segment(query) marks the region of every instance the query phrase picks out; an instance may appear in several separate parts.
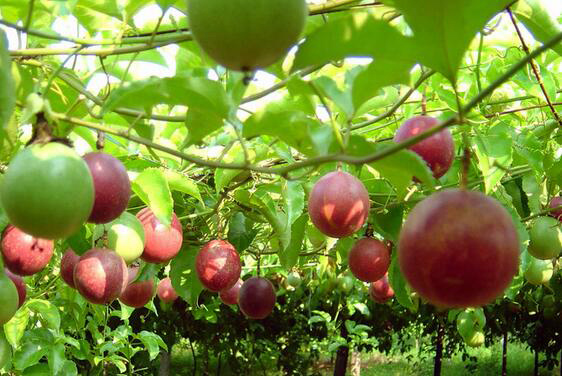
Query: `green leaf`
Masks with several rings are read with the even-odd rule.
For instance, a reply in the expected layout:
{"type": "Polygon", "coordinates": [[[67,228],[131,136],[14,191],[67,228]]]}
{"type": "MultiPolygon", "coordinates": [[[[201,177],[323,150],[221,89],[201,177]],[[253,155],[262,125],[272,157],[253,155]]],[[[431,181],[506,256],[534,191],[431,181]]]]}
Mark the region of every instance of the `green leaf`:
{"type": "Polygon", "coordinates": [[[327,97],[338,106],[340,110],[344,113],[347,118],[351,117],[354,111],[353,104],[349,92],[345,91],[341,91],[337,86],[336,82],[331,78],[326,76],[322,76],[317,78],[313,81],[315,86],[320,89],[323,96],[327,97]]]}
{"type": "Polygon", "coordinates": [[[74,234],[68,238],[67,237],[67,242],[70,247],[76,254],[80,256],[92,248],[92,243],[91,239],[92,233],[89,231],[87,226],[82,226],[79,231],[74,234]]]}
{"type": "Polygon", "coordinates": [[[179,253],[171,262],[170,277],[174,288],[178,294],[192,306],[197,306],[198,298],[203,288],[197,276],[195,268],[195,262],[198,251],[198,249],[193,247],[187,247],[182,249],[179,253]]]}
{"type": "Polygon", "coordinates": [[[387,239],[391,240],[393,243],[397,244],[398,240],[398,236],[402,225],[403,219],[404,209],[402,205],[399,206],[391,207],[384,213],[378,212],[374,214],[374,224],[376,232],[382,235],[387,239]]]}
{"type": "MultiPolygon", "coordinates": [[[[242,170],[226,169],[217,168],[214,173],[215,187],[217,193],[222,191],[232,180],[242,172],[242,170]]],[[[241,145],[237,143],[231,147],[223,158],[223,163],[244,163],[245,157],[243,149],[241,145]]],[[[249,154],[255,155],[256,154],[248,150],[249,154]]],[[[251,159],[251,155],[247,156],[251,159]]]]}
{"type": "Polygon", "coordinates": [[[278,253],[279,259],[282,267],[288,270],[297,264],[299,253],[302,251],[306,225],[308,221],[308,214],[302,214],[299,218],[295,220],[291,227],[291,238],[289,243],[287,247],[283,250],[278,253]]]}
{"type": "Polygon", "coordinates": [[[224,118],[213,112],[192,107],[188,110],[186,117],[185,124],[188,131],[188,135],[183,146],[186,147],[201,141],[208,135],[220,129],[224,124],[224,118]]]}
{"type": "Polygon", "coordinates": [[[11,59],[8,50],[8,42],[5,34],[3,30],[0,30],[0,111],[0,145],[1,147],[4,136],[5,130],[12,115],[12,113],[15,107],[16,96],[15,87],[11,72],[11,59]]]}
{"type": "Polygon", "coordinates": [[[51,373],[51,375],[59,375],[63,369],[64,364],[66,359],[65,358],[65,348],[62,343],[58,343],[51,346],[47,355],[48,363],[51,373]]]}
{"type": "Polygon", "coordinates": [[[198,187],[196,183],[192,179],[177,172],[167,169],[163,172],[168,182],[168,184],[171,190],[176,190],[187,194],[197,199],[204,205],[204,203],[198,187]]]}
{"type": "MultiPolygon", "coordinates": [[[[545,3],[539,0],[520,0],[515,3],[512,9],[518,20],[522,22],[531,33],[536,40],[544,43],[551,39],[561,32],[560,22],[551,16],[551,12],[547,7],[545,3]]],[[[562,41],[552,49],[562,56],[562,41]]]]}
{"type": "Polygon", "coordinates": [[[158,356],[160,352],[160,346],[167,351],[167,347],[164,343],[160,336],[154,333],[142,330],[137,336],[143,344],[147,350],[149,354],[150,360],[154,360],[158,356]]]}
{"type": "Polygon", "coordinates": [[[55,331],[59,330],[61,322],[59,311],[55,305],[50,302],[46,300],[38,299],[32,299],[26,302],[26,307],[32,312],[36,313],[38,315],[41,322],[44,327],[55,331]]]}
{"type": "Polygon", "coordinates": [[[485,134],[477,136],[475,141],[475,150],[478,160],[480,169],[484,178],[485,190],[487,194],[494,191],[497,186],[510,167],[513,159],[512,150],[513,152],[511,133],[511,128],[506,122],[501,122],[487,130],[485,134]]]}
{"type": "Polygon", "coordinates": [[[18,348],[21,340],[25,332],[29,319],[30,312],[26,304],[19,309],[9,322],[4,325],[4,330],[6,338],[13,348],[18,348]]]}
{"type": "Polygon", "coordinates": [[[304,206],[305,195],[303,187],[301,182],[296,181],[285,181],[283,185],[283,203],[285,212],[287,215],[287,225],[291,226],[303,212],[304,206]]]}
{"type": "Polygon", "coordinates": [[[242,212],[236,212],[231,218],[229,223],[228,236],[228,241],[235,247],[238,252],[242,252],[248,248],[257,234],[259,230],[254,229],[254,225],[252,221],[245,217],[242,212]]]}
{"type": "Polygon", "coordinates": [[[401,305],[413,312],[416,310],[416,307],[413,301],[412,301],[409,289],[400,269],[398,263],[397,252],[393,252],[392,255],[391,266],[390,264],[388,275],[389,282],[393,289],[397,300],[401,305]]]}
{"type": "MultiPolygon", "coordinates": [[[[42,357],[48,354],[49,348],[44,344],[29,342],[23,345],[14,355],[14,367],[18,370],[23,370],[29,367],[37,364],[42,357]]],[[[46,364],[45,366],[48,372],[48,367],[46,364]]],[[[41,374],[44,375],[45,373],[41,374]]]]}
{"type": "Polygon", "coordinates": [[[457,78],[457,73],[463,57],[470,43],[478,31],[482,30],[486,24],[494,15],[507,7],[513,0],[492,0],[488,1],[470,0],[459,0],[455,1],[443,0],[428,0],[424,2],[423,7],[417,2],[409,0],[393,0],[394,6],[401,12],[414,34],[414,42],[411,47],[421,63],[441,73],[451,81],[455,82],[457,78]]]}
{"type": "Polygon", "coordinates": [[[160,222],[167,226],[171,225],[171,221],[173,209],[173,201],[166,177],[162,170],[154,168],[150,168],[143,171],[132,183],[132,191],[146,204],[147,204],[154,213],[160,222]]]}

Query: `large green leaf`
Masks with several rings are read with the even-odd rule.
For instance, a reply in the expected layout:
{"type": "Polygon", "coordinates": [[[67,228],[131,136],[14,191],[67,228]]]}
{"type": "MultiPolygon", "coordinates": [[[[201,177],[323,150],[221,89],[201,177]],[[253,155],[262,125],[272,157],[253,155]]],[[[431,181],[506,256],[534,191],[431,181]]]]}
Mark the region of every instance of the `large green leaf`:
{"type": "Polygon", "coordinates": [[[413,301],[410,292],[409,288],[403,275],[399,267],[397,252],[393,252],[392,255],[391,266],[390,264],[388,275],[389,282],[393,288],[397,301],[403,306],[413,311],[417,308],[413,301]]]}
{"type": "Polygon", "coordinates": [[[513,0],[491,0],[487,1],[475,0],[425,0],[422,7],[419,2],[408,0],[393,0],[393,4],[403,15],[414,34],[413,50],[421,63],[441,73],[454,83],[457,78],[457,73],[463,57],[470,43],[478,31],[482,30],[486,24],[494,15],[507,7],[513,0]]]}
{"type": "Polygon", "coordinates": [[[38,299],[33,299],[26,302],[26,306],[29,311],[34,312],[38,317],[41,322],[43,327],[56,331],[58,331],[60,327],[61,321],[59,310],[50,302],[46,300],[38,299]]]}
{"type": "Polygon", "coordinates": [[[485,134],[478,135],[475,140],[475,150],[484,179],[485,189],[487,194],[493,191],[511,166],[513,158],[513,151],[510,125],[504,122],[500,122],[487,130],[485,134]]]}
{"type": "MultiPolygon", "coordinates": [[[[520,20],[531,33],[535,39],[543,43],[544,43],[551,39],[561,32],[560,21],[555,19],[547,7],[544,1],[538,0],[519,0],[514,5],[513,10],[518,20],[520,20]]],[[[552,49],[562,56],[562,41],[552,49]]]]}
{"type": "Polygon", "coordinates": [[[257,234],[258,230],[254,228],[254,223],[250,220],[241,212],[236,212],[231,218],[229,222],[228,237],[228,241],[235,247],[238,252],[241,252],[247,249],[257,234]]]}
{"type": "Polygon", "coordinates": [[[6,338],[13,348],[18,348],[21,340],[23,336],[29,320],[30,312],[26,306],[22,306],[16,313],[9,322],[4,325],[4,330],[6,338]]]}
{"type": "Polygon", "coordinates": [[[203,204],[203,200],[197,184],[190,178],[177,172],[170,170],[165,170],[164,174],[168,182],[168,184],[171,190],[176,190],[187,194],[197,199],[203,204]]]}
{"type": "Polygon", "coordinates": [[[303,214],[292,224],[291,229],[291,238],[289,243],[287,247],[278,253],[280,262],[283,267],[288,270],[294,266],[295,266],[298,261],[299,254],[302,250],[306,226],[308,219],[308,214],[303,214]]]}
{"type": "Polygon", "coordinates": [[[193,306],[197,306],[198,298],[203,288],[196,274],[195,263],[198,249],[194,247],[184,247],[175,258],[171,262],[170,276],[173,286],[177,293],[191,305],[193,306]]]}
{"type": "Polygon", "coordinates": [[[168,182],[164,173],[162,170],[154,168],[149,168],[142,172],[132,183],[132,190],[143,202],[149,206],[161,223],[169,226],[171,222],[173,207],[173,202],[168,182]]]}

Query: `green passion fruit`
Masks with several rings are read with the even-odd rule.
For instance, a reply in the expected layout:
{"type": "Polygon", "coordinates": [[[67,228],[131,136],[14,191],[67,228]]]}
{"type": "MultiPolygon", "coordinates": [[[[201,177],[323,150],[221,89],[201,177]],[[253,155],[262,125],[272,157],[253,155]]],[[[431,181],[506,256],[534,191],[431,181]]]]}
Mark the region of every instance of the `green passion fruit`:
{"type": "Polygon", "coordinates": [[[556,219],[551,217],[539,217],[534,222],[529,232],[530,240],[528,251],[532,256],[542,260],[548,260],[557,257],[562,248],[562,230],[560,222],[556,219]]]}
{"type": "Polygon", "coordinates": [[[145,242],[145,234],[143,225],[137,217],[127,212],[124,212],[116,219],[108,224],[108,243],[109,249],[113,250],[122,257],[127,264],[130,264],[141,256],[144,250],[145,242]]]}
{"type": "Polygon", "coordinates": [[[19,303],[19,297],[17,289],[13,281],[4,273],[0,271],[0,327],[11,319],[17,311],[19,303]]]}
{"type": "Polygon", "coordinates": [[[289,48],[296,43],[305,26],[308,13],[306,0],[187,0],[187,9],[189,25],[194,38],[208,55],[220,64],[230,69],[240,71],[252,71],[259,68],[264,68],[274,63],[285,55],[289,48]]]}
{"type": "Polygon", "coordinates": [[[10,163],[3,179],[3,183],[0,187],[0,201],[11,223],[26,233],[35,237],[47,239],[54,239],[66,237],[75,233],[88,218],[92,210],[94,199],[93,180],[87,165],[74,150],[60,143],[48,143],[29,146],[17,154],[10,163]]]}

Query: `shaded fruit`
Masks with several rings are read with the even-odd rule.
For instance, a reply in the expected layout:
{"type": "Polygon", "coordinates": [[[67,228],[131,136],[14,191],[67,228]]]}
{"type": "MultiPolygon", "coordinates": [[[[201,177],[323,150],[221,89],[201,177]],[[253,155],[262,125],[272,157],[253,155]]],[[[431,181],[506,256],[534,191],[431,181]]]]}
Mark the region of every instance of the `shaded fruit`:
{"type": "Polygon", "coordinates": [[[6,276],[11,279],[15,286],[17,290],[18,294],[18,308],[22,306],[25,301],[26,297],[26,285],[23,279],[23,278],[18,275],[14,274],[9,270],[8,269],[4,269],[6,276]]]}
{"type": "Polygon", "coordinates": [[[293,271],[289,273],[287,277],[287,281],[288,285],[294,287],[294,288],[298,288],[302,283],[302,279],[299,273],[295,271],[293,271]]]}
{"type": "Polygon", "coordinates": [[[325,175],[316,182],[310,194],[308,202],[308,211],[313,224],[323,233],[331,237],[338,238],[349,236],[360,229],[363,225],[368,216],[370,205],[368,193],[362,182],[353,176],[343,171],[335,171],[325,175]]]}
{"type": "Polygon", "coordinates": [[[18,291],[15,285],[10,278],[3,273],[0,272],[0,326],[8,322],[14,315],[18,309],[19,299],[18,291]]]}
{"type": "Polygon", "coordinates": [[[74,269],[80,258],[80,256],[75,253],[72,249],[68,249],[64,254],[61,260],[60,271],[61,277],[66,284],[75,289],[74,278],[74,269]]]}
{"type": "Polygon", "coordinates": [[[128,276],[127,267],[122,257],[110,250],[104,249],[94,248],[82,255],[75,267],[74,272],[74,281],[76,288],[85,299],[95,304],[106,304],[112,302],[120,296],[128,281],[128,276]]]}
{"type": "Polygon", "coordinates": [[[153,298],[155,290],[155,281],[152,279],[141,281],[133,282],[137,276],[139,268],[137,267],[129,267],[128,272],[128,284],[119,298],[122,303],[133,308],[140,308],[146,305],[153,298]]]}
{"type": "MultiPolygon", "coordinates": [[[[557,196],[559,197],[553,197],[550,202],[549,204],[549,208],[553,208],[562,207],[562,196],[557,196]]],[[[549,215],[553,217],[559,219],[557,220],[562,221],[562,208],[557,210],[549,212],[549,215]]]]}
{"type": "Polygon", "coordinates": [[[376,281],[371,283],[369,289],[369,294],[371,298],[376,302],[381,304],[386,302],[394,296],[394,292],[388,281],[387,274],[380,279],[376,281]]]}
{"type": "Polygon", "coordinates": [[[243,282],[240,278],[231,288],[224,290],[220,291],[219,296],[220,300],[225,304],[229,305],[233,305],[238,303],[238,298],[240,289],[243,283],[243,282]]]}
{"type": "Polygon", "coordinates": [[[560,222],[556,219],[551,217],[538,217],[533,223],[529,232],[530,242],[529,241],[528,251],[531,255],[539,259],[548,260],[557,257],[562,249],[562,231],[560,222]]]}
{"type": "Polygon", "coordinates": [[[86,162],[93,178],[94,192],[94,203],[93,208],[88,220],[90,222],[99,224],[103,223],[107,223],[117,218],[127,207],[131,193],[131,184],[124,165],[116,158],[108,154],[100,152],[94,152],[85,154],[83,158],[86,162]]]}
{"type": "Polygon", "coordinates": [[[353,282],[354,282],[352,277],[348,275],[343,275],[345,276],[340,276],[337,281],[340,292],[347,294],[348,293],[353,289],[353,282]]]}
{"type": "Polygon", "coordinates": [[[157,294],[160,300],[166,303],[172,303],[179,297],[172,285],[171,280],[168,276],[159,282],[157,289],[157,294]]]}
{"type": "Polygon", "coordinates": [[[410,285],[420,296],[436,306],[461,308],[482,306],[499,297],[508,286],[518,270],[519,260],[519,243],[517,233],[510,215],[497,201],[479,192],[452,189],[433,194],[415,206],[409,215],[401,230],[398,246],[398,255],[399,265],[405,278],[410,285]]]}
{"type": "Polygon", "coordinates": [[[550,280],[553,275],[553,263],[549,260],[542,260],[531,257],[524,273],[525,279],[530,283],[534,285],[538,285],[545,284],[550,280]]]}
{"type": "Polygon", "coordinates": [[[145,233],[143,225],[137,217],[127,212],[123,212],[119,217],[107,225],[106,224],[108,244],[108,248],[113,250],[123,258],[127,264],[129,264],[138,259],[143,253],[145,245],[145,233]]]}
{"type": "Polygon", "coordinates": [[[182,227],[175,213],[172,214],[171,226],[166,226],[159,221],[150,208],[146,208],[137,213],[137,217],[141,222],[143,226],[145,235],[145,246],[141,257],[144,261],[152,263],[163,263],[168,261],[175,257],[181,248],[183,240],[182,227]]]}
{"type": "Polygon", "coordinates": [[[241,71],[249,71],[269,66],[284,56],[289,48],[296,43],[304,28],[308,12],[305,0],[188,0],[187,5],[189,26],[194,38],[205,52],[220,64],[230,69],[241,71]]]}
{"type": "Polygon", "coordinates": [[[364,238],[357,241],[351,249],[348,255],[348,264],[351,271],[356,278],[365,282],[373,282],[378,280],[384,276],[387,272],[390,264],[390,258],[389,251],[386,245],[377,239],[371,238],[364,238]]]}
{"type": "Polygon", "coordinates": [[[53,253],[54,244],[52,240],[40,239],[27,234],[15,227],[10,225],[4,231],[1,244],[1,249],[4,263],[9,270],[18,275],[25,276],[32,275],[42,270],[49,262],[53,253]]]}
{"type": "MultiPolygon", "coordinates": [[[[444,175],[450,168],[454,159],[455,148],[452,136],[448,129],[445,129],[409,147],[409,149],[419,155],[429,166],[433,173],[434,177],[438,178],[444,175]]],[[[438,125],[439,121],[434,118],[426,116],[416,116],[403,123],[397,131],[394,137],[394,142],[401,142],[416,136],[438,125]]]]}
{"type": "Polygon", "coordinates": [[[196,271],[199,279],[204,287],[211,291],[218,292],[232,287],[237,282],[240,277],[241,269],[240,258],[238,252],[229,242],[221,240],[212,240],[203,246],[196,256],[196,271]]]}
{"type": "Polygon", "coordinates": [[[94,191],[92,177],[85,161],[72,149],[60,143],[48,143],[29,146],[17,154],[10,163],[4,177],[3,183],[0,189],[0,200],[11,223],[26,233],[39,238],[52,239],[63,238],[74,234],[88,218],[92,210],[94,199],[94,191]]]}
{"type": "Polygon", "coordinates": [[[258,277],[251,277],[243,283],[239,291],[238,302],[240,308],[244,315],[251,319],[262,319],[268,316],[273,310],[276,300],[276,296],[274,288],[270,281],[264,278],[258,277]]]}

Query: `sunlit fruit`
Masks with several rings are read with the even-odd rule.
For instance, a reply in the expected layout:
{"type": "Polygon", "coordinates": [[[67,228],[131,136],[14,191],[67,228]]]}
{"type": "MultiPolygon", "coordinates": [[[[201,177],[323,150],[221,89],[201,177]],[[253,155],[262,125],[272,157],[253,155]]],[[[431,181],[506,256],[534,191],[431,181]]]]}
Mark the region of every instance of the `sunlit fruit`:
{"type": "MultiPolygon", "coordinates": [[[[454,142],[451,134],[448,129],[444,129],[421,141],[408,148],[419,155],[429,166],[436,178],[443,176],[450,168],[454,159],[455,150],[454,142]]],[[[434,118],[426,116],[416,116],[403,123],[397,131],[394,137],[394,142],[400,142],[405,141],[422,133],[438,125],[439,121],[434,118]]]]}
{"type": "Polygon", "coordinates": [[[123,258],[127,264],[129,264],[138,259],[143,253],[145,245],[145,233],[143,225],[137,217],[127,212],[123,212],[119,217],[105,226],[107,230],[108,248],[113,250],[123,258]]]}
{"type": "Polygon", "coordinates": [[[189,26],[194,38],[208,55],[220,64],[230,69],[241,71],[249,71],[269,66],[282,58],[290,47],[296,43],[304,28],[308,13],[306,0],[188,0],[187,5],[189,26]]]}
{"type": "Polygon", "coordinates": [[[472,333],[468,336],[463,338],[466,344],[471,347],[478,347],[484,344],[485,338],[484,333],[481,331],[477,330],[472,333]]]}
{"type": "Polygon", "coordinates": [[[74,278],[74,269],[80,258],[80,256],[75,253],[72,249],[68,249],[64,254],[61,260],[60,271],[61,277],[66,284],[75,289],[74,278]]]}
{"type": "Polygon", "coordinates": [[[550,280],[553,275],[553,263],[549,260],[542,260],[531,257],[530,258],[525,271],[524,274],[525,279],[530,283],[534,285],[538,285],[545,284],[550,281],[550,280]]]}
{"type": "Polygon", "coordinates": [[[120,296],[128,281],[128,274],[127,267],[122,257],[110,250],[104,249],[94,248],[82,255],[79,260],[74,269],[74,281],[76,288],[85,299],[95,304],[106,304],[112,302],[120,296]]]}
{"type": "Polygon", "coordinates": [[[323,233],[331,237],[338,238],[349,236],[360,229],[363,225],[368,217],[370,205],[368,193],[362,182],[353,176],[343,171],[336,171],[327,174],[318,180],[311,191],[308,202],[308,211],[311,219],[315,226],[323,233]]]}
{"type": "Polygon", "coordinates": [[[376,302],[381,304],[386,302],[391,299],[394,295],[394,291],[390,285],[388,281],[388,276],[386,275],[380,279],[376,281],[371,283],[369,287],[369,294],[371,298],[376,302]]]}
{"type": "Polygon", "coordinates": [[[273,310],[276,300],[275,289],[270,281],[261,277],[251,277],[243,283],[239,291],[238,302],[240,308],[244,315],[251,319],[262,319],[268,316],[273,310]]]}
{"type": "Polygon", "coordinates": [[[220,291],[219,296],[220,300],[225,304],[232,305],[239,303],[238,302],[239,291],[243,283],[243,282],[240,278],[231,288],[224,290],[220,291]]]}
{"type": "Polygon", "coordinates": [[[15,227],[10,225],[4,230],[1,245],[1,250],[4,263],[9,270],[18,275],[25,276],[30,276],[42,270],[49,262],[53,253],[54,244],[52,240],[40,239],[27,234],[15,227]]]}
{"type": "Polygon", "coordinates": [[[93,208],[88,221],[94,223],[107,223],[117,218],[127,207],[130,198],[131,190],[131,184],[124,165],[116,158],[108,154],[100,152],[93,152],[85,155],[83,158],[86,162],[93,178],[94,191],[95,195],[93,208]]]}
{"type": "Polygon", "coordinates": [[[171,303],[175,301],[178,297],[177,291],[173,288],[170,277],[167,277],[159,282],[157,289],[157,294],[160,300],[166,303],[171,303]]]}
{"type": "Polygon", "coordinates": [[[11,279],[15,286],[17,290],[18,294],[18,308],[22,306],[25,301],[27,293],[27,290],[25,282],[22,277],[13,273],[9,270],[8,269],[4,269],[4,271],[7,277],[11,279]]]}
{"type": "Polygon", "coordinates": [[[470,309],[460,312],[456,320],[457,329],[459,333],[462,337],[466,339],[471,337],[475,331],[481,331],[484,327],[486,323],[486,319],[483,311],[480,307],[476,309],[470,309]]]}
{"type": "Polygon", "coordinates": [[[292,287],[294,288],[298,288],[301,284],[302,283],[302,279],[299,273],[295,271],[293,271],[289,273],[287,277],[287,284],[292,287]]]}
{"type": "MultiPolygon", "coordinates": [[[[552,198],[549,204],[549,208],[555,208],[562,207],[562,196],[558,196],[553,198],[552,198]]],[[[562,208],[558,209],[550,212],[549,215],[553,217],[559,219],[557,220],[562,221],[562,208]]]]}
{"type": "Polygon", "coordinates": [[[237,251],[231,244],[226,241],[220,240],[212,240],[203,246],[196,256],[196,271],[199,279],[204,287],[211,291],[218,292],[232,287],[237,282],[240,277],[241,270],[240,257],[237,251]]]}
{"type": "Polygon", "coordinates": [[[15,156],[11,162],[4,176],[3,183],[0,187],[0,200],[11,223],[23,231],[35,237],[49,239],[63,238],[74,234],[88,218],[92,210],[94,199],[94,191],[92,177],[85,161],[72,149],[60,143],[48,143],[29,146],[15,156]]]}
{"type": "Polygon", "coordinates": [[[398,247],[398,259],[401,270],[409,285],[429,302],[440,307],[454,307],[459,308],[478,307],[489,303],[501,295],[508,286],[518,270],[519,260],[519,242],[516,230],[510,215],[497,201],[479,192],[453,189],[433,194],[415,206],[409,215],[401,230],[398,247]]]}
{"type": "Polygon", "coordinates": [[[357,241],[351,249],[348,255],[348,264],[351,271],[356,278],[365,282],[373,282],[378,280],[384,276],[388,270],[390,263],[390,258],[389,251],[386,245],[377,239],[371,238],[364,238],[357,241]]]}
{"type": "Polygon", "coordinates": [[[152,263],[163,263],[168,261],[175,257],[181,248],[183,240],[182,227],[175,213],[172,213],[171,224],[170,226],[163,225],[149,208],[145,208],[137,213],[137,217],[141,222],[143,226],[145,235],[145,246],[141,257],[144,261],[152,263]]]}
{"type": "Polygon", "coordinates": [[[562,249],[562,225],[557,219],[550,217],[538,217],[533,223],[529,232],[530,241],[527,252],[538,259],[547,260],[557,257],[562,249]]]}
{"type": "Polygon", "coordinates": [[[18,308],[19,301],[19,297],[17,289],[15,285],[10,278],[3,273],[0,268],[0,326],[6,323],[13,317],[16,312],[18,308]]]}
{"type": "Polygon", "coordinates": [[[146,305],[153,298],[155,290],[155,281],[151,279],[133,282],[137,276],[139,269],[138,267],[129,267],[128,272],[128,284],[118,299],[125,305],[135,308],[140,308],[146,305]]]}

